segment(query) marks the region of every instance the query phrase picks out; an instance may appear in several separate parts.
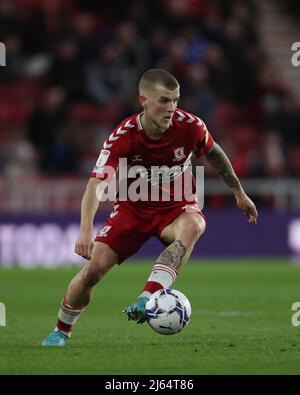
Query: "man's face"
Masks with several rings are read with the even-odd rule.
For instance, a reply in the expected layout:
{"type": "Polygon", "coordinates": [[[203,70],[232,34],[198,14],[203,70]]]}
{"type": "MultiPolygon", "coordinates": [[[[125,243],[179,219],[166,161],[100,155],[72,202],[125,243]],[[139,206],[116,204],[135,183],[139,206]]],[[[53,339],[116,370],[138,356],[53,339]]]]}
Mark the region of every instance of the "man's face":
{"type": "Polygon", "coordinates": [[[173,115],[177,107],[177,103],[179,99],[179,87],[174,90],[170,90],[160,85],[157,85],[150,91],[145,94],[145,96],[140,96],[140,102],[144,108],[145,116],[149,119],[155,124],[157,128],[163,131],[167,130],[170,126],[173,115]]]}

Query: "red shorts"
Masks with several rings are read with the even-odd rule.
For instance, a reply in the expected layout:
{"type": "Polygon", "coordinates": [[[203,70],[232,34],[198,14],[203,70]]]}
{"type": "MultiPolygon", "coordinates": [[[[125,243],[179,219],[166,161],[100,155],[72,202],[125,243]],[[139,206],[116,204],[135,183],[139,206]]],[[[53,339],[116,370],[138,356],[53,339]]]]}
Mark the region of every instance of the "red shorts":
{"type": "Polygon", "coordinates": [[[118,262],[119,264],[139,250],[139,249],[150,237],[155,236],[164,244],[160,236],[163,229],[170,224],[178,217],[185,212],[198,212],[205,219],[197,204],[183,204],[172,208],[158,207],[160,208],[142,207],[134,207],[134,210],[127,205],[120,203],[116,203],[112,212],[103,227],[97,235],[94,241],[100,241],[108,245],[118,256],[118,262]]]}

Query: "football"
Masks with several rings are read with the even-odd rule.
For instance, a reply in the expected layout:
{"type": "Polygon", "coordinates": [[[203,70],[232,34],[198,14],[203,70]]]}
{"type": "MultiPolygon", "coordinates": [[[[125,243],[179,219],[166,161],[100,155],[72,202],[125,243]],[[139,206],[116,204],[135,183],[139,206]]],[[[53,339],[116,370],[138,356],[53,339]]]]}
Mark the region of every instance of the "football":
{"type": "Polygon", "coordinates": [[[189,323],[191,315],[191,306],[189,300],[184,294],[177,290],[169,288],[165,289],[162,289],[152,294],[146,305],[146,319],[151,328],[158,333],[166,335],[170,335],[178,333],[189,323]]]}

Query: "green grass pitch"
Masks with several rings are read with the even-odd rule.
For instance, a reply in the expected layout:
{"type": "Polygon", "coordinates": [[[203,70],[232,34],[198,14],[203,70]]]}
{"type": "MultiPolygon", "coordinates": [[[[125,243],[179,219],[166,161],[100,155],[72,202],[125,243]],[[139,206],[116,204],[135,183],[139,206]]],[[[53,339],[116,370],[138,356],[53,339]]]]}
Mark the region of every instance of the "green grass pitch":
{"type": "Polygon", "coordinates": [[[7,326],[0,328],[0,374],[204,374],[300,374],[300,328],[291,325],[292,304],[300,300],[300,268],[283,261],[241,261],[236,263],[209,261],[199,263],[192,261],[184,268],[174,287],[187,295],[191,302],[193,312],[190,324],[179,334],[172,336],[157,335],[147,324],[140,325],[127,321],[121,310],[137,296],[149,274],[152,266],[151,262],[126,263],[113,269],[96,288],[93,300],[76,325],[70,342],[65,348],[44,348],[39,344],[54,327],[60,300],[70,280],[79,268],[69,268],[53,270],[37,269],[32,270],[12,269],[0,269],[0,301],[5,303],[7,311],[7,326]]]}

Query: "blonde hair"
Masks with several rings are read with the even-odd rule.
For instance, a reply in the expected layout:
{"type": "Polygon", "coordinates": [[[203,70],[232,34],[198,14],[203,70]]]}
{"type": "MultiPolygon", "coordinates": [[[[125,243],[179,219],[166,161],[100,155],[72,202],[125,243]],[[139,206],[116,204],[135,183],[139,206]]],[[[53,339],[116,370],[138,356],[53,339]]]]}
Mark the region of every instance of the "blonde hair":
{"type": "Polygon", "coordinates": [[[139,82],[139,92],[148,91],[152,89],[156,85],[161,85],[166,88],[170,90],[174,90],[178,88],[179,88],[179,84],[175,77],[167,71],[162,69],[150,69],[143,74],[139,82]]]}

